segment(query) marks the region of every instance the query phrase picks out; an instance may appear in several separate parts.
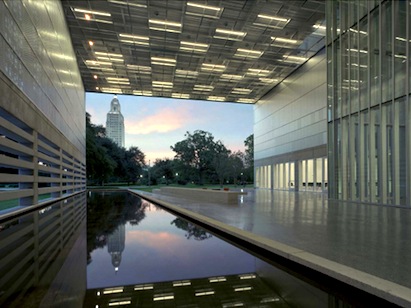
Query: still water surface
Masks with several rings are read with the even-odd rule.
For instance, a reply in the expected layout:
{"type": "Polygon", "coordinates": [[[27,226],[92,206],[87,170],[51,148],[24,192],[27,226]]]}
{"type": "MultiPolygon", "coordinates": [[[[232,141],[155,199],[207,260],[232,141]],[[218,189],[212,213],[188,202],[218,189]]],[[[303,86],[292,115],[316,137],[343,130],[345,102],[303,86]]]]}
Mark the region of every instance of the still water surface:
{"type": "Polygon", "coordinates": [[[81,194],[13,218],[0,220],[0,307],[91,307],[95,308],[116,306],[127,307],[248,307],[328,307],[330,295],[251,255],[187,221],[171,214],[159,207],[131,194],[120,192],[91,192],[81,194]]]}

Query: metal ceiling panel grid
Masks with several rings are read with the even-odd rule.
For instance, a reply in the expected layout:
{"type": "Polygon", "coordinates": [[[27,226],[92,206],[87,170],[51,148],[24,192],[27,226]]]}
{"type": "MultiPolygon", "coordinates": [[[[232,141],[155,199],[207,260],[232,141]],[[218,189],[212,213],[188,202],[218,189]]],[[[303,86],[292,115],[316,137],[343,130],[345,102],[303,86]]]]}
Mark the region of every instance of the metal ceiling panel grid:
{"type": "Polygon", "coordinates": [[[316,0],[299,1],[225,0],[200,1],[164,0],[118,0],[96,1],[62,0],[85,89],[89,92],[117,93],[135,95],[166,97],[245,103],[254,103],[324,46],[325,28],[323,24],[325,10],[324,1],[316,0]]]}

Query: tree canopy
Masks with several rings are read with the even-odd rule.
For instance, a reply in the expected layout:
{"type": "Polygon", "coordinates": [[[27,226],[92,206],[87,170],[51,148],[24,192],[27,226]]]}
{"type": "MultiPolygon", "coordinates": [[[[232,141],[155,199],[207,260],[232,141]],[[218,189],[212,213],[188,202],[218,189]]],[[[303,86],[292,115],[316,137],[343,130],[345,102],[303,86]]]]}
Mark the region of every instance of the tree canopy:
{"type": "Polygon", "coordinates": [[[143,168],[145,165],[145,154],[137,147],[130,147],[128,150],[122,147],[120,147],[110,139],[106,137],[105,128],[102,126],[93,125],[91,122],[90,115],[86,112],[86,150],[87,172],[88,182],[101,184],[108,181],[113,182],[119,182],[119,181],[131,183],[136,182],[139,177],[139,175],[143,173],[143,168]]]}
{"type": "Polygon", "coordinates": [[[153,166],[146,166],[144,153],[137,147],[131,147],[127,149],[120,147],[110,139],[106,137],[106,132],[104,126],[91,124],[90,114],[86,113],[86,151],[88,184],[102,184],[106,182],[119,182],[152,184],[161,183],[165,184],[176,183],[180,184],[193,183],[201,184],[212,183],[223,185],[227,183],[253,182],[253,158],[254,152],[253,135],[248,136],[244,143],[246,148],[244,153],[240,151],[233,152],[227,148],[221,140],[216,140],[211,133],[201,130],[196,130],[192,133],[187,131],[183,140],[179,141],[170,147],[175,153],[174,159],[165,158],[161,159],[156,159],[153,166]]]}

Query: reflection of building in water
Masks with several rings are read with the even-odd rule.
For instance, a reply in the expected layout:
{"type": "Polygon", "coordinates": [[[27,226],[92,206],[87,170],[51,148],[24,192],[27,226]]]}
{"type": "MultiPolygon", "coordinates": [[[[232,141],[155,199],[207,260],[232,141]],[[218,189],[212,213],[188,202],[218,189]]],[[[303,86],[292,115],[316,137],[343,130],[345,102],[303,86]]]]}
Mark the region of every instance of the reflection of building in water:
{"type": "Polygon", "coordinates": [[[134,305],[137,303],[143,307],[151,307],[155,301],[163,307],[191,306],[189,307],[236,307],[240,306],[247,307],[270,307],[274,305],[284,305],[287,303],[280,296],[255,273],[214,277],[187,280],[163,282],[95,289],[88,289],[86,295],[84,304],[88,307],[105,307],[109,305],[134,305]]]}
{"type": "Polygon", "coordinates": [[[118,270],[121,262],[122,252],[124,251],[125,245],[125,226],[126,225],[122,224],[118,226],[118,227],[112,234],[108,236],[107,247],[112,259],[112,264],[115,269],[116,273],[118,270]]]}

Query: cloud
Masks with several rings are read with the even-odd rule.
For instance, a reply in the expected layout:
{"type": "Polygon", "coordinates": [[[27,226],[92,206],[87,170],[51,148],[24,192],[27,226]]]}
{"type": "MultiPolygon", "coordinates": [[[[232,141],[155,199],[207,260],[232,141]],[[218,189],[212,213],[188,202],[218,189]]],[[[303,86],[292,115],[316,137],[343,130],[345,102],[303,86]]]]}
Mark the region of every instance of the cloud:
{"type": "Polygon", "coordinates": [[[170,108],[164,108],[157,111],[156,113],[143,118],[139,118],[137,114],[135,117],[128,116],[125,120],[125,124],[126,130],[128,134],[138,134],[163,133],[167,133],[178,129],[188,124],[186,123],[191,117],[188,109],[180,107],[174,109],[170,108]]]}

